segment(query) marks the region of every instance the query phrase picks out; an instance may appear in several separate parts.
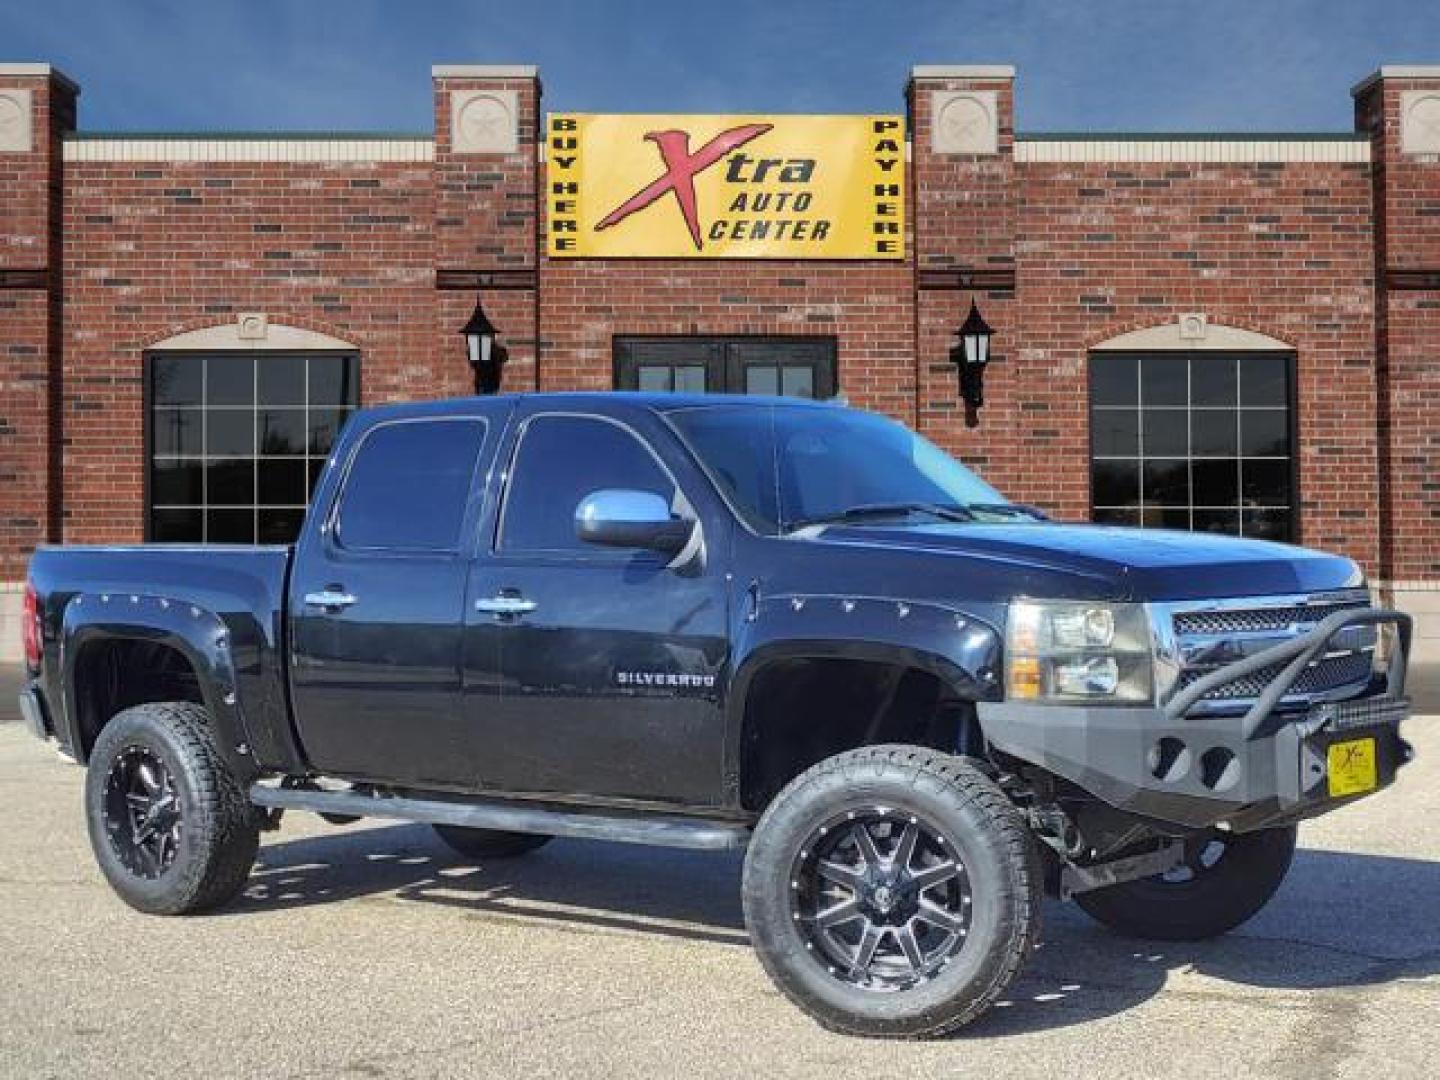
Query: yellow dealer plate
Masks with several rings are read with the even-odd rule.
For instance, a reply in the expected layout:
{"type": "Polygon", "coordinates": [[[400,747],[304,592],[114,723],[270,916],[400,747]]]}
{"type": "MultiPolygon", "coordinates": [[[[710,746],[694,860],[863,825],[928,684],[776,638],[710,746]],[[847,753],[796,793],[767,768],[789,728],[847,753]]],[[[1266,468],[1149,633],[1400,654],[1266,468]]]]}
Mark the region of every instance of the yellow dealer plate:
{"type": "Polygon", "coordinates": [[[1373,737],[1333,743],[1329,746],[1327,752],[1328,778],[1328,792],[1331,797],[1340,797],[1372,791],[1377,785],[1376,748],[1373,737]]]}

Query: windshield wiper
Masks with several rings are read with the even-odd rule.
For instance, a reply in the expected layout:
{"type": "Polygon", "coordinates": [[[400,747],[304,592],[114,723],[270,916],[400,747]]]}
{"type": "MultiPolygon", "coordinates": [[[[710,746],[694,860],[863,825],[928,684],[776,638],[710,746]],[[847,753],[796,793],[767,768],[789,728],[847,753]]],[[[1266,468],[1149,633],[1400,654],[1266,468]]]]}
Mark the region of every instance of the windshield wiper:
{"type": "Polygon", "coordinates": [[[1024,504],[1008,503],[965,503],[964,509],[981,514],[994,514],[1022,518],[1034,521],[1049,521],[1048,515],[1035,507],[1024,504]]]}
{"type": "Polygon", "coordinates": [[[855,505],[835,512],[793,519],[782,522],[782,531],[789,532],[808,526],[860,521],[872,518],[896,517],[917,513],[928,514],[940,520],[955,522],[975,522],[975,516],[966,507],[917,502],[898,502],[855,505]]]}

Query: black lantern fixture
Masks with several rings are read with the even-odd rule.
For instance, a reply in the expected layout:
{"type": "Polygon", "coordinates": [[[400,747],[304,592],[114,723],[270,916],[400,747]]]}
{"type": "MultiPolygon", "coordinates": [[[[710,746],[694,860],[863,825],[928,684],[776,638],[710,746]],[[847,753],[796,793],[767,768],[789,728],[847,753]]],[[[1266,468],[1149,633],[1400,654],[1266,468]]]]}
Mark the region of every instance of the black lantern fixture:
{"type": "Polygon", "coordinates": [[[983,405],[983,376],[990,357],[990,343],[993,331],[980,314],[973,299],[970,310],[958,333],[960,341],[949,350],[950,361],[958,368],[961,395],[966,407],[965,423],[969,428],[979,424],[978,411],[983,405]]]}
{"type": "Polygon", "coordinates": [[[508,357],[507,350],[497,342],[497,330],[484,311],[481,301],[477,298],[476,306],[468,321],[461,330],[466,342],[468,361],[474,374],[474,387],[477,394],[488,395],[497,393],[500,389],[503,365],[508,357]]]}

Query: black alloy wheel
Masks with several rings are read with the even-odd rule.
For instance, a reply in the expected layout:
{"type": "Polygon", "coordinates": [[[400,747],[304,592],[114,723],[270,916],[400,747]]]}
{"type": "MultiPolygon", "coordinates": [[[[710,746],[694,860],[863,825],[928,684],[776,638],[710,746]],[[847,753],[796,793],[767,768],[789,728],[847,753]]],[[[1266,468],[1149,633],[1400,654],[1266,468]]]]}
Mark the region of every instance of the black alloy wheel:
{"type": "Polygon", "coordinates": [[[880,805],[836,815],[814,830],[796,860],[791,881],[793,916],[805,934],[807,947],[823,958],[832,976],[864,989],[882,992],[905,990],[930,979],[965,945],[973,902],[967,872],[954,843],[934,823],[880,805]]]}
{"type": "Polygon", "coordinates": [[[129,745],[114,759],[106,778],[102,816],[105,829],[117,859],[132,873],[147,879],[156,879],[171,867],[179,850],[183,820],[173,774],[158,754],[143,745],[129,745]]]}

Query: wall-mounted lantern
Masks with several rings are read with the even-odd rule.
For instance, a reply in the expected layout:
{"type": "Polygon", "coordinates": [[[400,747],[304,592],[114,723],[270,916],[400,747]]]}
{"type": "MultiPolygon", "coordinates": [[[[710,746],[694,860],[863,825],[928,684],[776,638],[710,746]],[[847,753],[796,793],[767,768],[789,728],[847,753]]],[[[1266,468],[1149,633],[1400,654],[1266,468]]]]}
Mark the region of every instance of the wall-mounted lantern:
{"type": "Polygon", "coordinates": [[[973,299],[970,311],[958,331],[959,342],[949,350],[950,361],[958,368],[961,395],[966,407],[965,423],[970,428],[979,424],[978,411],[983,405],[983,378],[985,368],[989,361],[990,343],[993,331],[980,314],[973,299]]]}
{"type": "Polygon", "coordinates": [[[504,364],[508,358],[508,352],[497,340],[498,331],[484,311],[478,297],[474,311],[461,331],[466,341],[467,358],[474,375],[474,386],[476,394],[489,395],[497,393],[500,388],[504,364]]]}

